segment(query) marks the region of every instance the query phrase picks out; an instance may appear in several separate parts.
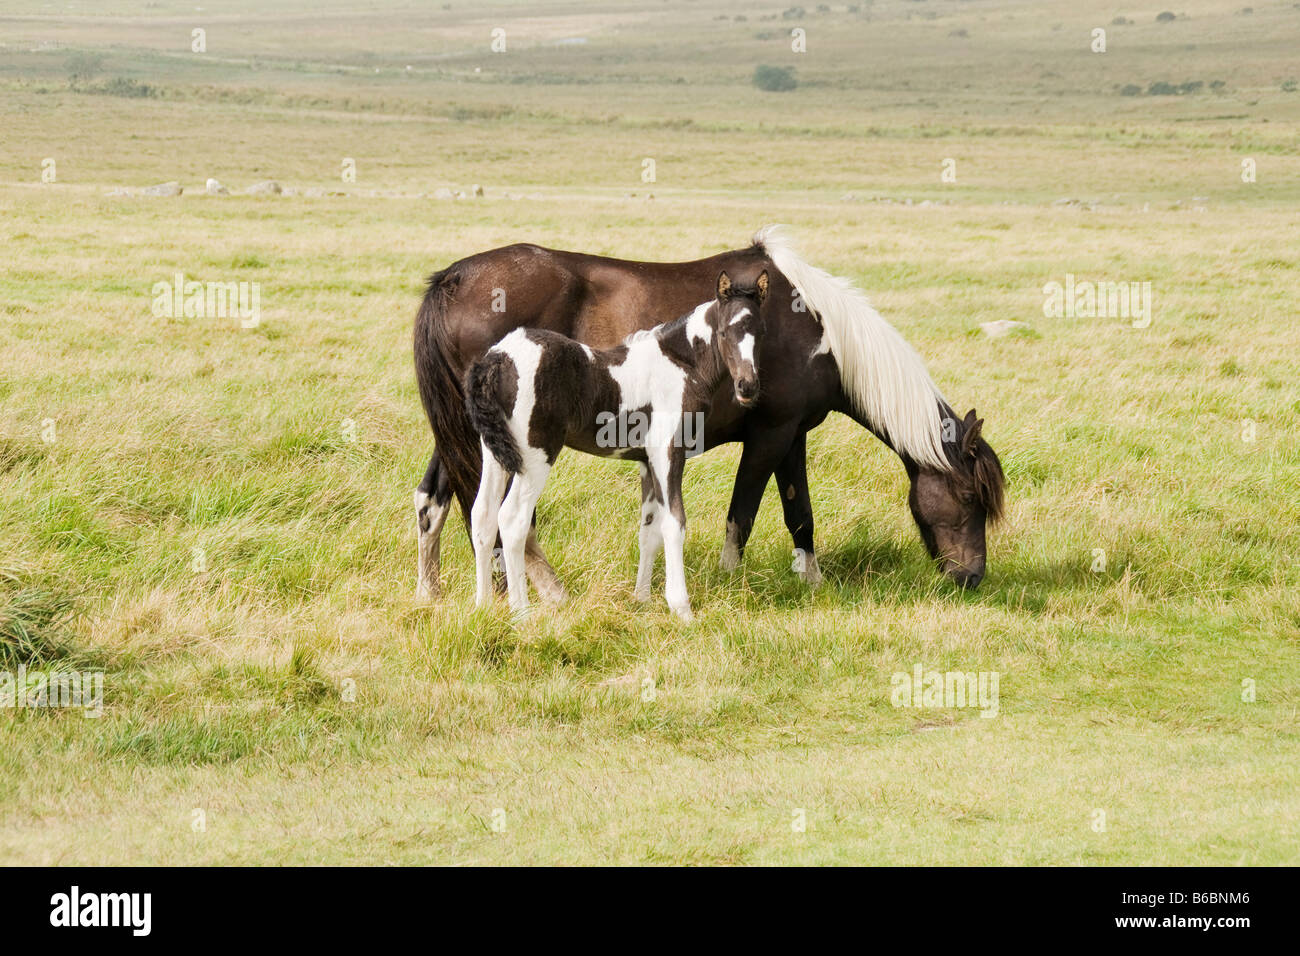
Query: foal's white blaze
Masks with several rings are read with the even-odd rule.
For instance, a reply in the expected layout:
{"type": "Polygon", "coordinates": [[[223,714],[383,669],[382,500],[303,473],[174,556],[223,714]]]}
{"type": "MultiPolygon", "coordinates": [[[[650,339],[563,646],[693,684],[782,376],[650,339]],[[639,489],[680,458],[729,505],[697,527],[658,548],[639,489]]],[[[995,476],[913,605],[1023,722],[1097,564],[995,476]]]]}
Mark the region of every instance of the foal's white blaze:
{"type": "Polygon", "coordinates": [[[754,366],[754,354],[755,340],[753,334],[747,334],[738,344],[738,350],[742,358],[749,364],[751,368],[754,366]]]}
{"type": "Polygon", "coordinates": [[[746,319],[751,314],[749,309],[747,307],[743,307],[733,318],[730,323],[730,325],[734,325],[746,319]]]}

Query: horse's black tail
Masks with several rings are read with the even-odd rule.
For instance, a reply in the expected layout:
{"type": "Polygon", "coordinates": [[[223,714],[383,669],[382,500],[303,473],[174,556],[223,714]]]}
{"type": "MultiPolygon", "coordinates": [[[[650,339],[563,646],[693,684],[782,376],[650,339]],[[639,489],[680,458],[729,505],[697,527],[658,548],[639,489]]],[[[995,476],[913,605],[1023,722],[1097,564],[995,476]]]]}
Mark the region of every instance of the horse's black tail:
{"type": "Polygon", "coordinates": [[[479,439],[466,412],[464,390],[456,365],[457,351],[447,322],[447,311],[460,280],[454,265],[431,276],[415,322],[414,333],[414,355],[416,376],[421,400],[436,441],[440,460],[446,471],[449,485],[456,496],[468,527],[470,510],[477,492],[481,465],[481,452],[479,439]]]}
{"type": "Polygon", "coordinates": [[[502,371],[508,363],[515,372],[511,358],[500,352],[491,351],[472,366],[467,379],[466,410],[471,421],[485,445],[507,473],[513,475],[522,471],[522,456],[510,428],[502,399],[502,371]]]}

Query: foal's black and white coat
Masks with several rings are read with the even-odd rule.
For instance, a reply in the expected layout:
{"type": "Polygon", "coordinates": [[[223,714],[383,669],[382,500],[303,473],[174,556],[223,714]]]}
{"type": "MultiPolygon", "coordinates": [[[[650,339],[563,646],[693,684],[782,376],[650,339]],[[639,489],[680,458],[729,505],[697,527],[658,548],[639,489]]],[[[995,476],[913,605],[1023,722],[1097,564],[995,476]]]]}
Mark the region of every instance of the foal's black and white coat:
{"type": "Polygon", "coordinates": [[[768,291],[768,272],[761,272],[752,288],[739,288],[724,271],[718,277],[716,297],[674,321],[632,335],[614,349],[596,351],[559,333],[520,327],[504,337],[471,367],[467,378],[466,409],[482,441],[483,476],[470,514],[476,559],[476,601],[484,605],[492,593],[491,555],[499,532],[510,603],[517,614],[528,607],[525,548],[536,504],[559,451],[566,446],[599,456],[640,461],[642,492],[639,569],[634,593],[639,601],[650,600],[653,565],[660,548],[665,548],[666,602],[684,621],[692,619],[683,566],[685,519],[681,488],[690,422],[702,422],[720,388],[729,380],[736,401],[747,408],[757,401],[760,386],[754,351],[763,331],[762,306],[768,291]],[[611,420],[624,423],[633,415],[644,428],[610,428],[611,420]]]}

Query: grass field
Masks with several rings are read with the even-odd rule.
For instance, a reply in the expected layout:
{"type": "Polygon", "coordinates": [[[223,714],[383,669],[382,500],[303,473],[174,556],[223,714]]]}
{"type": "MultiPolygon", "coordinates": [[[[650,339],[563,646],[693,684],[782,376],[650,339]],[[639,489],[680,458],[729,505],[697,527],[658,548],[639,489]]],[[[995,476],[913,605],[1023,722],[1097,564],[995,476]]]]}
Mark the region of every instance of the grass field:
{"type": "Polygon", "coordinates": [[[659,2],[444,4],[232,3],[209,15],[181,2],[121,2],[94,11],[10,1],[0,11],[0,690],[6,672],[103,671],[103,716],[72,708],[0,708],[0,863],[780,863],[1283,864],[1300,862],[1300,327],[1299,6],[1196,1],[1159,23],[1160,4],[883,1],[782,18],[783,5],[659,2]],[[575,600],[516,626],[503,607],[476,613],[467,535],[447,523],[442,603],[415,604],[412,494],[432,447],[411,372],[410,327],[426,274],[472,252],[519,240],[634,258],[688,259],[739,246],[766,222],[789,223],[807,259],[857,282],[921,353],[956,408],[977,407],[1008,474],[1008,518],[991,534],[988,578],[975,594],[957,592],[929,564],[906,508],[906,475],[889,451],[848,420],[834,417],[810,436],[810,473],[824,586],[812,593],[794,576],[776,494],[770,489],[741,572],[717,569],[738,447],[712,451],[687,469],[687,567],[696,623],[632,601],[639,484],[630,465],[563,456],[538,509],[542,540],[575,600]],[[259,283],[261,322],[155,315],[153,287],[180,272],[195,281],[259,283]],[[1044,284],[1067,279],[1151,283],[1153,320],[1044,316],[1044,284]],[[892,675],[915,669],[998,673],[998,710],[894,707],[892,675]],[[795,66],[796,90],[769,94],[750,84],[755,65],[795,66]],[[174,179],[186,190],[172,199],[108,195],[174,179]],[[1003,318],[1028,324],[1017,334],[991,340],[978,325],[1003,318]],[[289,190],[278,197],[237,194],[266,178],[289,190]],[[1162,83],[1203,85],[1170,96],[1147,91],[1162,83]],[[479,183],[483,198],[434,199],[479,183]],[[807,53],[791,52],[793,28],[806,29],[807,53]],[[1107,52],[1091,52],[1093,28],[1107,30],[1107,52]],[[204,195],[209,176],[234,194],[204,195]]]}

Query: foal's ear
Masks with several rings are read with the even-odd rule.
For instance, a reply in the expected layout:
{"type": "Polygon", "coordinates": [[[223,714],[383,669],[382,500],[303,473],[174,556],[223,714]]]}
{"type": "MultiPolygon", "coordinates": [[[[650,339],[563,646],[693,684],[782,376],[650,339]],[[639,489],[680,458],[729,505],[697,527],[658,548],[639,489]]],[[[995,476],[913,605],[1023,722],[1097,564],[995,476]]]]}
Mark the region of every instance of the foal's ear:
{"type": "Polygon", "coordinates": [[[769,281],[768,273],[765,269],[759,276],[756,283],[758,292],[758,299],[761,304],[766,298],[768,293],[769,281]]]}
{"type": "Polygon", "coordinates": [[[961,450],[964,455],[972,457],[976,456],[979,441],[984,420],[977,418],[975,410],[971,409],[965,417],[963,422],[964,428],[961,450]]]}
{"type": "Polygon", "coordinates": [[[730,291],[733,283],[725,270],[720,273],[718,278],[717,291],[717,298],[722,299],[726,298],[730,291]]]}

